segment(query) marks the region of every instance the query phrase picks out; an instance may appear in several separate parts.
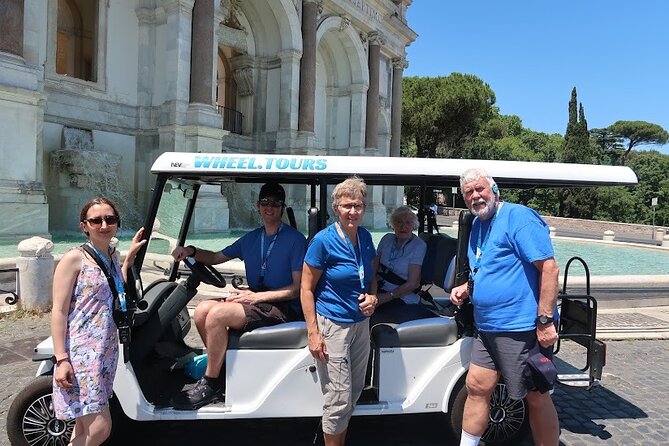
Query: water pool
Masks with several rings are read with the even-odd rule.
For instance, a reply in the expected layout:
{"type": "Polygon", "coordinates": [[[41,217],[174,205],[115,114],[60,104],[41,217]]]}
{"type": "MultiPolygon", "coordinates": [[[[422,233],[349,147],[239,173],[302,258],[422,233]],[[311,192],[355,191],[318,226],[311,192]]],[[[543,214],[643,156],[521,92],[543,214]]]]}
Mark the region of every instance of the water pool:
{"type": "MultiPolygon", "coordinates": [[[[561,238],[553,240],[557,261],[563,273],[567,261],[574,256],[579,256],[587,262],[591,275],[664,275],[669,274],[669,251],[650,247],[639,247],[619,244],[599,243],[595,241],[575,240],[561,238]]],[[[189,243],[198,246],[220,249],[228,245],[247,231],[232,231],[224,234],[203,234],[190,238],[189,243]]],[[[53,255],[64,254],[69,248],[79,245],[85,241],[81,235],[54,235],[53,255]]],[[[0,258],[13,257],[18,256],[17,243],[0,242],[0,258]]],[[[125,232],[119,236],[121,250],[128,249],[133,233],[125,232]]],[[[583,275],[584,271],[579,262],[574,262],[570,268],[569,275],[583,275]]],[[[151,250],[155,252],[155,247],[167,254],[168,249],[167,242],[161,245],[153,241],[151,250]]],[[[377,244],[386,231],[372,231],[373,240],[377,244]]],[[[449,235],[454,236],[456,232],[447,228],[444,232],[449,235]]]]}

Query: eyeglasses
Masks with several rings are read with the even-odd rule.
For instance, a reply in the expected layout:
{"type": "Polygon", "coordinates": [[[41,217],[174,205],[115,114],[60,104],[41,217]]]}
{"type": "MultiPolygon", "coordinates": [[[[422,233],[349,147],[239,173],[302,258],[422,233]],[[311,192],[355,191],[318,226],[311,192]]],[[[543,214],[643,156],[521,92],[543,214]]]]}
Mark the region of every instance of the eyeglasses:
{"type": "Polygon", "coordinates": [[[97,217],[93,217],[83,220],[92,226],[99,226],[102,224],[103,220],[108,226],[117,225],[119,221],[118,217],[114,215],[107,215],[109,216],[97,217]]]}
{"type": "Polygon", "coordinates": [[[343,204],[337,205],[342,208],[346,211],[349,212],[352,210],[354,210],[359,213],[363,211],[365,207],[365,204],[355,203],[346,203],[348,204],[343,204]]]}
{"type": "Polygon", "coordinates": [[[284,205],[284,201],[282,200],[276,200],[268,198],[263,198],[258,200],[258,205],[263,206],[270,206],[276,208],[283,207],[284,205]]]}

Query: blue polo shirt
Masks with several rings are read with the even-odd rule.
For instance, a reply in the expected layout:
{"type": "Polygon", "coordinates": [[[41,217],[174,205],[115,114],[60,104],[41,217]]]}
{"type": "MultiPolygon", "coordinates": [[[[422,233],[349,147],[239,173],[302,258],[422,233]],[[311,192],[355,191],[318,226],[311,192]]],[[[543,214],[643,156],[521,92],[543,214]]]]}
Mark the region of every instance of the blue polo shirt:
{"type": "Polygon", "coordinates": [[[363,228],[358,228],[357,239],[357,246],[353,247],[349,241],[340,237],[334,223],[317,233],[310,243],[304,260],[308,265],[324,272],[315,288],[316,308],[317,313],[334,321],[345,323],[360,322],[366,318],[359,309],[359,300],[360,294],[369,292],[373,272],[372,261],[377,254],[370,232],[363,228]],[[358,267],[361,263],[364,268],[364,288],[361,284],[358,267]]]}

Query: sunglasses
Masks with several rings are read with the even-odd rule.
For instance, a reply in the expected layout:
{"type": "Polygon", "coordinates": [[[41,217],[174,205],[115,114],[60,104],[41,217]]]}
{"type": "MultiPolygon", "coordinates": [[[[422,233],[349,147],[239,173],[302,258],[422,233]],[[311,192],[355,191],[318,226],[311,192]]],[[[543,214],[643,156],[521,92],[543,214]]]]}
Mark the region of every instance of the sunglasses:
{"type": "Polygon", "coordinates": [[[109,226],[116,225],[119,223],[119,217],[112,215],[100,217],[93,217],[83,220],[92,226],[100,226],[103,221],[109,226]]]}
{"type": "Polygon", "coordinates": [[[276,208],[283,207],[284,205],[284,201],[282,200],[276,200],[268,198],[263,198],[258,200],[258,204],[261,206],[270,206],[276,208]]]}

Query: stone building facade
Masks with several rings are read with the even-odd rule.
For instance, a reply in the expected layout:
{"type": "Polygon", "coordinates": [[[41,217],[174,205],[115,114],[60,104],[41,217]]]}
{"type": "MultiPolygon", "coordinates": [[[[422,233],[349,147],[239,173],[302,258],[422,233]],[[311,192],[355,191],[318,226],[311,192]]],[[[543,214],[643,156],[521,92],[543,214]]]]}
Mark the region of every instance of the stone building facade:
{"type": "MultiPolygon", "coordinates": [[[[409,0],[3,0],[0,10],[3,31],[0,37],[0,197],[0,237],[46,235],[55,230],[76,228],[78,209],[95,192],[115,197],[130,217],[146,207],[153,181],[148,169],[159,154],[168,151],[399,156],[402,72],[406,66],[405,50],[417,37],[405,21],[409,0]]],[[[387,210],[401,202],[401,193],[392,188],[372,187],[369,195],[368,225],[384,225],[387,210]]],[[[244,226],[225,210],[227,203],[223,200],[221,215],[230,219],[223,225],[244,226]]],[[[298,210],[307,197],[290,196],[298,210]]]]}

